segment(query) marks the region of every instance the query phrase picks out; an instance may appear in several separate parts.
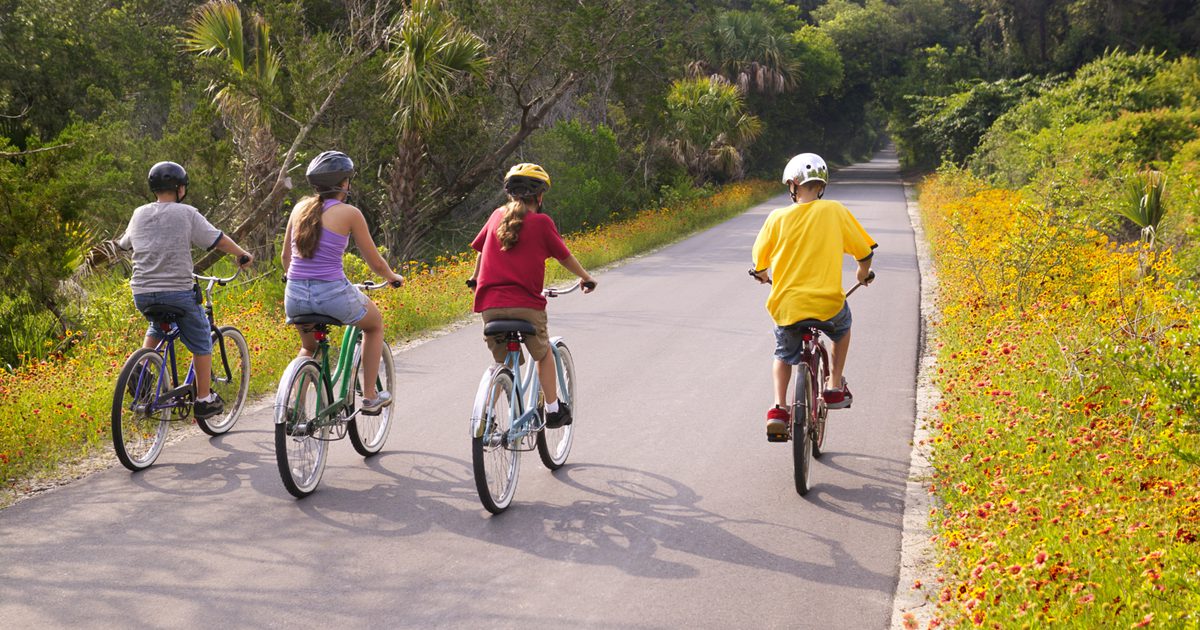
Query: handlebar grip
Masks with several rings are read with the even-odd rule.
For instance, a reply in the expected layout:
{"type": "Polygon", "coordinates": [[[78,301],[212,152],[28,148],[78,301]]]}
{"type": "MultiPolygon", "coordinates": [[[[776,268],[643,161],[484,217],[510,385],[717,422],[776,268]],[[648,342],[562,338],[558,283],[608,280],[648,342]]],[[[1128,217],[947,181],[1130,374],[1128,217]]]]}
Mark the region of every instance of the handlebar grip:
{"type": "Polygon", "coordinates": [[[471,278],[466,280],[465,283],[466,286],[471,289],[475,289],[478,283],[476,279],[471,278]]]}
{"type": "Polygon", "coordinates": [[[242,255],[238,260],[238,264],[241,265],[245,265],[250,262],[250,256],[248,255],[242,255]]]}
{"type": "Polygon", "coordinates": [[[581,283],[582,287],[588,290],[592,290],[596,287],[596,283],[591,281],[586,281],[581,283]]]}
{"type": "Polygon", "coordinates": [[[390,286],[394,288],[398,288],[402,286],[403,282],[403,280],[397,280],[389,282],[390,286]]]}
{"type": "Polygon", "coordinates": [[[875,279],[876,275],[874,270],[870,271],[866,280],[867,283],[871,282],[875,279]]]}

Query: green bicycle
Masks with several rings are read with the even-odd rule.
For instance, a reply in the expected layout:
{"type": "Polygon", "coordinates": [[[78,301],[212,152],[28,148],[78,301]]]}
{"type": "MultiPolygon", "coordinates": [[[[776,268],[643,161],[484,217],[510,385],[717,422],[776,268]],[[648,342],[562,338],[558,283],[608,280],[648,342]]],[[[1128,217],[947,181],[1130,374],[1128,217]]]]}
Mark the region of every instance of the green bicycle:
{"type": "MultiPolygon", "coordinates": [[[[302,325],[314,334],[318,347],[313,357],[298,357],[291,362],[280,379],[274,406],[275,446],[278,468],[284,485],[293,496],[302,498],[312,493],[320,482],[326,462],[329,442],[349,436],[354,449],[364,457],[370,457],[381,450],[389,432],[395,404],[385,407],[376,415],[369,415],[356,408],[355,403],[364,391],[363,383],[361,330],[331,317],[313,314],[293,317],[290,323],[302,325]],[[329,326],[345,326],[335,366],[332,371],[329,326]]],[[[395,370],[390,347],[385,340],[376,382],[377,391],[388,391],[395,401],[395,370]]],[[[365,291],[380,289],[389,285],[366,282],[355,286],[365,291]]]]}

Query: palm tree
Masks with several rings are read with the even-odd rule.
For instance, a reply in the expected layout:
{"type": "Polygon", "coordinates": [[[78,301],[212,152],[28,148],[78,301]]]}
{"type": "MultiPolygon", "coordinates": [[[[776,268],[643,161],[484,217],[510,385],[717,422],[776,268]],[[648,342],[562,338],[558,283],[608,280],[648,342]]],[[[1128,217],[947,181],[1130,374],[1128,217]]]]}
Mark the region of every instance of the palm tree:
{"type": "Polygon", "coordinates": [[[720,77],[682,79],[675,82],[667,96],[668,144],[675,159],[686,168],[697,184],[701,184],[715,174],[734,179],[742,176],[742,150],[762,132],[762,123],[757,117],[747,113],[743,97],[739,90],[720,77]]]}
{"type": "MultiPolygon", "coordinates": [[[[245,221],[271,192],[268,182],[273,178],[278,166],[279,143],[272,132],[269,102],[281,64],[280,55],[270,47],[270,27],[260,15],[253,15],[251,19],[253,38],[247,38],[240,9],[233,0],[213,0],[198,8],[186,28],[183,38],[184,49],[200,56],[218,60],[218,77],[207,88],[230,134],[241,162],[242,175],[237,183],[240,200],[233,210],[234,216],[224,218],[245,221]]],[[[259,239],[269,239],[274,233],[274,225],[265,224],[256,232],[259,239]]]]}
{"type": "Polygon", "coordinates": [[[401,227],[405,233],[404,239],[396,243],[404,256],[414,253],[422,236],[432,227],[429,215],[416,205],[424,161],[425,137],[437,124],[446,120],[453,111],[460,81],[465,77],[482,78],[489,64],[483,40],[459,25],[439,0],[415,0],[401,16],[399,25],[390,39],[392,49],[385,63],[385,77],[390,86],[389,96],[396,104],[395,119],[398,125],[398,153],[388,166],[385,184],[388,190],[388,215],[393,224],[388,239],[401,227]]]}
{"type": "Polygon", "coordinates": [[[781,93],[794,87],[800,70],[793,56],[793,46],[789,34],[776,32],[776,26],[770,18],[759,13],[728,11],[716,16],[699,39],[693,51],[697,58],[686,67],[689,77],[720,76],[737,86],[744,93],[753,92],[771,94],[781,93]]]}

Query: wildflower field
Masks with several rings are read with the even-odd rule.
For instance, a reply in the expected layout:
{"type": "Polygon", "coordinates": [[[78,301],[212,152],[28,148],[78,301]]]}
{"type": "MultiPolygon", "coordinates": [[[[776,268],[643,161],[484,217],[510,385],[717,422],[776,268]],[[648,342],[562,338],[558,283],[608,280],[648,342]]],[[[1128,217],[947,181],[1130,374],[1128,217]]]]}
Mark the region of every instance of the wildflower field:
{"type": "Polygon", "coordinates": [[[1200,301],[1168,251],[1154,252],[1142,243],[1119,245],[1102,234],[1058,218],[1046,205],[1019,192],[992,189],[962,172],[945,172],[924,182],[920,202],[939,277],[940,320],[936,323],[938,411],[932,422],[935,506],[930,516],[939,555],[938,614],[928,626],[1123,628],[1200,628],[1200,351],[1200,301]]]}
{"type": "MultiPolygon", "coordinates": [[[[110,419],[114,383],[127,356],[140,344],[147,322],[135,311],[124,279],[92,290],[87,301],[87,330],[79,336],[83,339],[67,352],[8,371],[0,370],[0,480],[4,480],[0,506],[12,499],[3,497],[22,490],[34,474],[51,473],[61,463],[111,448],[110,419]]],[[[668,243],[733,216],[779,192],[777,184],[755,181],[728,185],[713,194],[667,207],[646,211],[565,237],[571,249],[585,267],[595,268],[668,243]]],[[[274,261],[259,261],[248,279],[215,291],[215,308],[218,325],[236,325],[245,335],[251,350],[251,395],[275,390],[281,371],[294,356],[298,345],[294,331],[283,323],[281,272],[274,261]]],[[[471,312],[472,293],[463,285],[474,267],[474,253],[469,251],[425,264],[411,262],[400,269],[407,281],[403,289],[378,291],[371,295],[383,312],[389,337],[399,341],[459,319],[471,312]]],[[[372,277],[364,263],[347,253],[347,276],[356,281],[372,277]]],[[[570,275],[555,263],[548,264],[547,282],[570,275]]],[[[213,270],[217,273],[231,272],[228,261],[213,270]]]]}

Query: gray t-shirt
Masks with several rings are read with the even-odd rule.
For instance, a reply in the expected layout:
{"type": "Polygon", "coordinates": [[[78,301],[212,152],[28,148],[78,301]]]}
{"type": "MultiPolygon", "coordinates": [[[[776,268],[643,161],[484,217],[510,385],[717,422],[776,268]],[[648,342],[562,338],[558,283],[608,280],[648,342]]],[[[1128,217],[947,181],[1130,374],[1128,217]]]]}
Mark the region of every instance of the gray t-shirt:
{"type": "Polygon", "coordinates": [[[210,251],[224,234],[208,222],[194,206],[172,202],[154,202],[135,209],[126,231],[118,241],[118,246],[125,250],[133,250],[133,272],[130,283],[133,294],[189,290],[192,286],[192,246],[210,251]]]}

